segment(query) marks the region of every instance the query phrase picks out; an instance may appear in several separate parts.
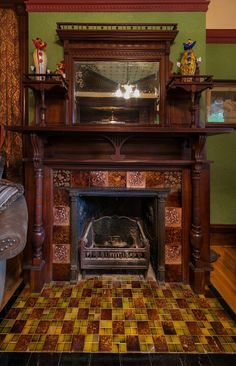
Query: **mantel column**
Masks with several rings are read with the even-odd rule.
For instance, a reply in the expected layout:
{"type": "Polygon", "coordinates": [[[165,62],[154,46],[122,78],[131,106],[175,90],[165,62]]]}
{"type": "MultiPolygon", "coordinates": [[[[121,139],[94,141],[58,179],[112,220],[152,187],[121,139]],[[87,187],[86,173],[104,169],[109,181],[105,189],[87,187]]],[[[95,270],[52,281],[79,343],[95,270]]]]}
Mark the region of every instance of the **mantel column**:
{"type": "Polygon", "coordinates": [[[195,163],[192,169],[192,222],[190,236],[191,249],[190,268],[190,282],[193,288],[196,293],[204,293],[205,289],[206,279],[206,268],[205,263],[202,259],[201,252],[204,240],[203,225],[202,218],[204,210],[204,203],[201,194],[202,186],[204,182],[202,177],[203,173],[204,165],[206,162],[204,159],[204,149],[206,138],[205,136],[199,136],[198,140],[194,143],[194,155],[195,163]]]}
{"type": "Polygon", "coordinates": [[[43,161],[43,143],[41,138],[35,134],[31,134],[31,141],[33,149],[33,160],[35,176],[35,199],[34,218],[32,242],[33,251],[32,252],[32,262],[30,280],[31,291],[35,291],[37,292],[41,290],[43,286],[44,282],[44,268],[45,262],[43,258],[43,245],[45,237],[45,232],[43,222],[43,161]]]}
{"type": "Polygon", "coordinates": [[[161,285],[165,283],[165,210],[166,200],[168,192],[166,192],[160,193],[159,191],[158,195],[157,204],[157,224],[158,250],[157,257],[158,255],[157,262],[157,278],[161,285]]]}

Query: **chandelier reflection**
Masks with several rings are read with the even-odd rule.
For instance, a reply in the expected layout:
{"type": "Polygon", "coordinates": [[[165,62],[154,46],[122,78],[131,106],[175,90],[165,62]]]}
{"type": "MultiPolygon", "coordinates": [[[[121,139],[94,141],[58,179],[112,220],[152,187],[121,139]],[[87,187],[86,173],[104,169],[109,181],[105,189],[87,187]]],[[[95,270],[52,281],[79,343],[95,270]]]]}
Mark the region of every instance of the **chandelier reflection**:
{"type": "Polygon", "coordinates": [[[118,85],[118,89],[116,90],[115,95],[117,97],[122,97],[125,99],[136,98],[140,97],[140,92],[137,86],[138,85],[133,85],[128,82],[129,83],[124,84],[120,84],[118,85]]]}

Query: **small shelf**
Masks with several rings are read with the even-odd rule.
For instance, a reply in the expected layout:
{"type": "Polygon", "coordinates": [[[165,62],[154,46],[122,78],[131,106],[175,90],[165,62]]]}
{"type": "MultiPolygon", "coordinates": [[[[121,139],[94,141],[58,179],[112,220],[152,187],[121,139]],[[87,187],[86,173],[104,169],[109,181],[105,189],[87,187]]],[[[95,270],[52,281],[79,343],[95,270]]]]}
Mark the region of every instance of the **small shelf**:
{"type": "Polygon", "coordinates": [[[39,91],[41,92],[42,90],[47,91],[51,91],[51,90],[59,92],[64,92],[66,95],[68,88],[68,84],[64,77],[60,74],[24,74],[23,82],[23,86],[31,89],[35,91],[39,91]]]}
{"type": "Polygon", "coordinates": [[[211,75],[189,75],[191,76],[183,75],[173,75],[169,80],[167,84],[167,90],[169,90],[179,88],[183,89],[188,92],[197,92],[199,93],[209,88],[213,88],[213,76],[211,75]]]}

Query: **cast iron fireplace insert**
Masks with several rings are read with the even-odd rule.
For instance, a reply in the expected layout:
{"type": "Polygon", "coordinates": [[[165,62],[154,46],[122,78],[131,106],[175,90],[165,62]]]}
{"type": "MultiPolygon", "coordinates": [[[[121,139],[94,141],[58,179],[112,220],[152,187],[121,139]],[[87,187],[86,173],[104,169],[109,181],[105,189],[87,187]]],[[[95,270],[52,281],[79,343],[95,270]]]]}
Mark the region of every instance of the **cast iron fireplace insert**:
{"type": "Polygon", "coordinates": [[[90,272],[97,274],[118,270],[126,273],[130,270],[138,270],[142,273],[147,271],[150,261],[156,276],[157,280],[162,283],[165,281],[165,205],[167,196],[170,190],[165,188],[146,189],[118,188],[68,188],[70,198],[71,210],[71,282],[77,282],[85,273],[90,272]],[[130,236],[130,229],[132,233],[130,236]]]}

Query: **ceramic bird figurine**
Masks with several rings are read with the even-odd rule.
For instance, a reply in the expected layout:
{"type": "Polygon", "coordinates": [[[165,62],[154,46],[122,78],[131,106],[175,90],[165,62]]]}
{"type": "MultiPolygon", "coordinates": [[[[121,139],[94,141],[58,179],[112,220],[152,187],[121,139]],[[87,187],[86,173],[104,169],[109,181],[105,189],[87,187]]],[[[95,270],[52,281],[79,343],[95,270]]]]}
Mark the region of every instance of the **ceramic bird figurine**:
{"type": "MultiPolygon", "coordinates": [[[[188,39],[186,43],[183,43],[184,48],[184,52],[180,63],[177,63],[177,66],[180,67],[180,71],[181,75],[194,75],[196,71],[197,65],[201,60],[201,58],[197,59],[195,52],[194,53],[193,48],[196,43],[196,41],[192,41],[191,39],[188,39]]],[[[184,78],[184,81],[192,81],[192,78],[184,78]]]]}

